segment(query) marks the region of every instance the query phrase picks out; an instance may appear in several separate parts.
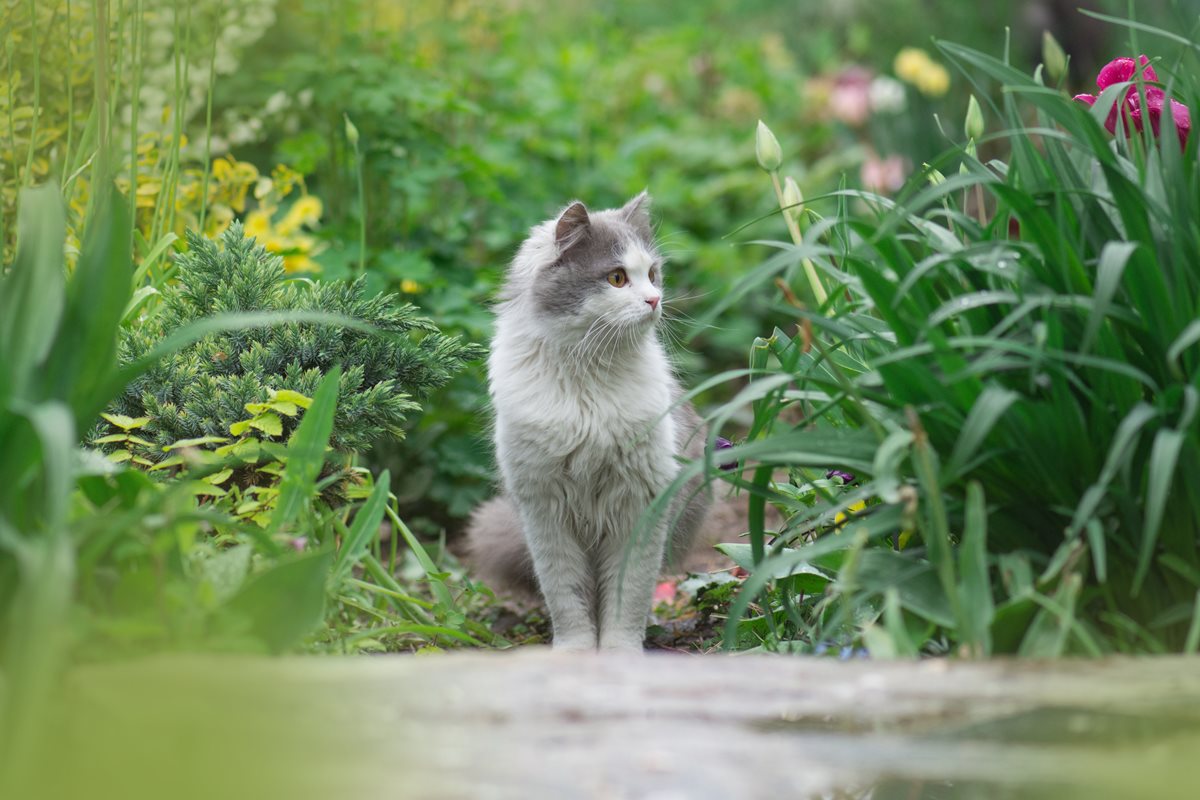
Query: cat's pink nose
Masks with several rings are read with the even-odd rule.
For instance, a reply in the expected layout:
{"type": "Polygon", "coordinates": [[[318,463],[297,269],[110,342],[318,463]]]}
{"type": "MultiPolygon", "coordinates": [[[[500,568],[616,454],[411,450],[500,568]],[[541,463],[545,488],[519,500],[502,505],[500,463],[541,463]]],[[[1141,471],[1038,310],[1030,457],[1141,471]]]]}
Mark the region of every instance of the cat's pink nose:
{"type": "Polygon", "coordinates": [[[645,302],[653,309],[657,309],[658,305],[660,301],[660,296],[647,297],[645,302]]]}

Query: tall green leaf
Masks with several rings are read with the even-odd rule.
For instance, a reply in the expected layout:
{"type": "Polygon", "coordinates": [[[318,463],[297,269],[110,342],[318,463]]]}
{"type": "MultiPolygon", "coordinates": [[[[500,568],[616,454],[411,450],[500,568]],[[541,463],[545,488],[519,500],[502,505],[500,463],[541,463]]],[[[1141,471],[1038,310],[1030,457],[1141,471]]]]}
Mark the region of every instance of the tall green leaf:
{"type": "Polygon", "coordinates": [[[271,528],[277,532],[292,526],[308,506],[315,490],[316,481],[325,463],[325,453],[332,430],[338,395],[338,384],[341,374],[340,368],[334,368],[325,376],[313,398],[312,403],[290,440],[287,449],[287,464],[280,486],[279,498],[271,520],[271,528]]]}

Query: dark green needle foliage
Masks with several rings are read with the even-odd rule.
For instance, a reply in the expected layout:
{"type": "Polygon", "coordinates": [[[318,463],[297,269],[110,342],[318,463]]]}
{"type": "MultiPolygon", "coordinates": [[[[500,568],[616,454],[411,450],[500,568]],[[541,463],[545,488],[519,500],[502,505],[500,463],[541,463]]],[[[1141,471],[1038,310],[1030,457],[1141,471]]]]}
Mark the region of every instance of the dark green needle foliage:
{"type": "MultiPolygon", "coordinates": [[[[267,401],[269,390],[292,390],[311,397],[324,374],[338,363],[343,369],[331,446],[340,451],[361,451],[383,436],[402,437],[406,414],[419,410],[418,397],[445,384],[464,364],[481,356],[483,348],[443,334],[411,304],[400,303],[394,295],[366,296],[363,280],[324,282],[288,277],[279,258],[244,236],[241,225],[235,224],[216,243],[189,232],[188,251],[177,258],[177,283],[164,292],[161,309],[152,318],[129,330],[120,344],[123,361],[137,360],[185,324],[216,314],[246,312],[317,312],[357,320],[370,329],[295,321],[210,335],[165,359],[127,387],[112,410],[131,417],[150,417],[143,434],[162,447],[183,439],[230,436],[230,425],[247,417],[246,404],[267,401]]],[[[284,418],[281,439],[286,439],[297,420],[284,418]]]]}

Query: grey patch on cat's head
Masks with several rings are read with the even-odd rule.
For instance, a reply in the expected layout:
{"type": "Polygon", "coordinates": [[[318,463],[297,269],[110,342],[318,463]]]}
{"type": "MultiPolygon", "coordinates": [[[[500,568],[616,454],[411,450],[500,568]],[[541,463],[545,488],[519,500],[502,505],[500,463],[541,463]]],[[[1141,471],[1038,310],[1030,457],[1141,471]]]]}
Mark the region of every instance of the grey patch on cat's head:
{"type": "MultiPolygon", "coordinates": [[[[590,294],[605,290],[607,274],[620,266],[620,256],[630,242],[638,242],[649,252],[656,253],[648,211],[649,197],[645,190],[621,208],[589,213],[583,203],[575,201],[561,213],[554,227],[558,256],[556,260],[542,269],[537,276],[533,289],[538,309],[550,314],[567,315],[575,313],[590,294]]],[[[661,274],[654,282],[661,287],[661,274]]]]}

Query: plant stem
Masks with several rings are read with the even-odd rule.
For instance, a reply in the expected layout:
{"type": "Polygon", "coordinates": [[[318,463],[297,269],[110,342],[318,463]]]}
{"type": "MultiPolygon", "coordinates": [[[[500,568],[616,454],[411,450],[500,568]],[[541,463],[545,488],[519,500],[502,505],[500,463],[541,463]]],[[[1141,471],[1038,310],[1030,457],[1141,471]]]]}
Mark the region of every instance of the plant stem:
{"type": "Polygon", "coordinates": [[[224,6],[223,2],[218,2],[215,13],[212,36],[212,45],[206,106],[204,159],[200,216],[199,217],[199,231],[201,236],[205,235],[205,225],[209,200],[209,185],[211,174],[211,151],[213,98],[215,83],[215,71],[217,51],[217,44],[221,29],[221,20],[224,6]]]}
{"type": "Polygon", "coordinates": [[[101,185],[107,180],[109,147],[109,110],[108,41],[109,33],[107,0],[94,0],[95,29],[94,34],[96,60],[95,97],[97,121],[98,150],[93,170],[93,189],[89,201],[90,205],[101,185]]]}
{"type": "Polygon", "coordinates": [[[40,104],[40,49],[37,45],[37,13],[35,0],[30,0],[29,5],[31,32],[31,39],[34,44],[33,77],[34,94],[29,146],[27,156],[24,182],[26,186],[32,186],[34,157],[37,144],[39,115],[41,111],[40,104]]]}
{"type": "Polygon", "coordinates": [[[130,133],[130,195],[129,199],[130,211],[130,253],[136,255],[135,245],[137,226],[138,150],[138,135],[141,83],[142,15],[142,0],[135,0],[134,18],[131,22],[131,40],[130,49],[131,70],[133,77],[133,85],[130,101],[131,114],[130,133]]]}
{"type": "Polygon", "coordinates": [[[63,162],[62,188],[66,188],[67,174],[70,170],[74,122],[74,95],[73,86],[74,64],[74,41],[72,23],[72,11],[71,0],[66,0],[66,23],[67,57],[65,89],[67,97],[67,122],[66,139],[63,162]]]}
{"type": "MultiPolygon", "coordinates": [[[[811,260],[806,257],[801,261],[812,292],[819,307],[823,307],[828,299],[828,295],[819,278],[811,260]]],[[[794,244],[800,246],[803,242],[803,238],[797,222],[784,210],[783,216],[794,244]]],[[[774,170],[770,173],[778,204],[782,210],[785,205],[782,188],[778,175],[778,171],[774,170]]]]}

